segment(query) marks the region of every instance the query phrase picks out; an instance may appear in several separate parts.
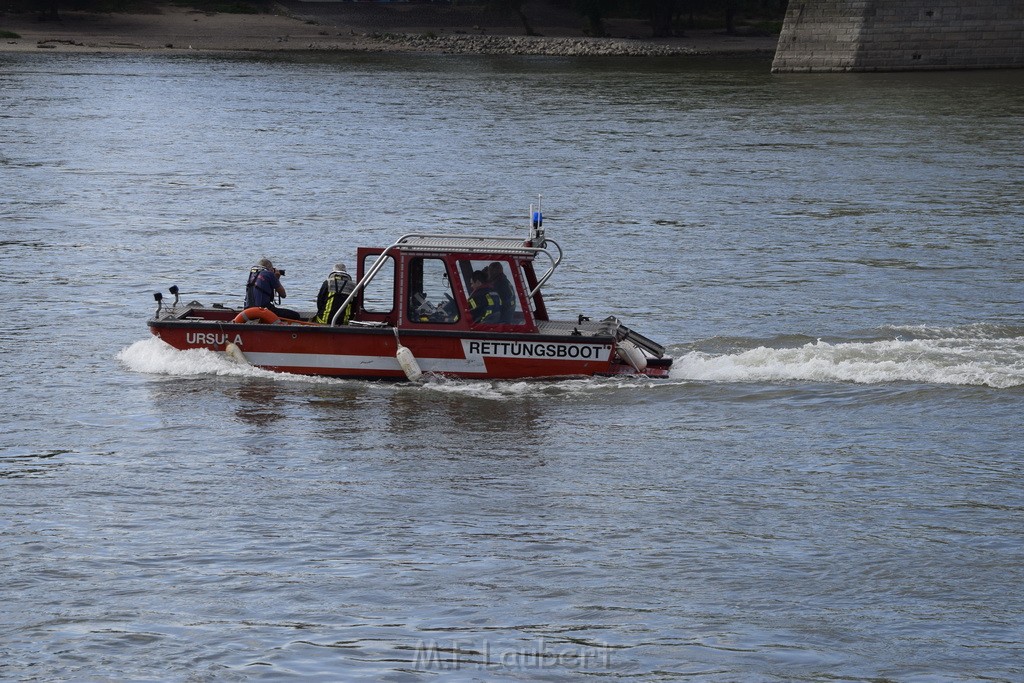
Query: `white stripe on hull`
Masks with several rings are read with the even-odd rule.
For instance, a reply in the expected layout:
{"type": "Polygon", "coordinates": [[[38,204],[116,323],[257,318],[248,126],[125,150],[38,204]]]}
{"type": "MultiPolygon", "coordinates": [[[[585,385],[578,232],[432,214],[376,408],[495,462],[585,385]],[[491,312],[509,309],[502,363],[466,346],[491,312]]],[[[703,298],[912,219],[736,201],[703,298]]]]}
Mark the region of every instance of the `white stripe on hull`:
{"type": "MultiPolygon", "coordinates": [[[[246,352],[246,356],[253,365],[268,367],[282,367],[337,370],[347,370],[357,374],[361,371],[389,371],[404,373],[395,356],[370,356],[331,354],[311,354],[264,352],[246,352]]],[[[416,358],[425,373],[486,373],[486,366],[482,356],[470,359],[429,358],[416,358]]]]}

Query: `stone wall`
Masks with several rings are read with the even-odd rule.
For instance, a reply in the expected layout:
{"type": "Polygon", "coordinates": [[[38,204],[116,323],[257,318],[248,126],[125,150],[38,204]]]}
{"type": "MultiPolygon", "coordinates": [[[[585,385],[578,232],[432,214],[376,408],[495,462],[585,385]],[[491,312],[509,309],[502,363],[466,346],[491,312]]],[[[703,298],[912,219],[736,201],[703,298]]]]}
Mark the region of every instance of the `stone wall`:
{"type": "Polygon", "coordinates": [[[773,72],[885,71],[1000,68],[1024,68],[1024,0],[790,0],[772,68],[773,72]]]}

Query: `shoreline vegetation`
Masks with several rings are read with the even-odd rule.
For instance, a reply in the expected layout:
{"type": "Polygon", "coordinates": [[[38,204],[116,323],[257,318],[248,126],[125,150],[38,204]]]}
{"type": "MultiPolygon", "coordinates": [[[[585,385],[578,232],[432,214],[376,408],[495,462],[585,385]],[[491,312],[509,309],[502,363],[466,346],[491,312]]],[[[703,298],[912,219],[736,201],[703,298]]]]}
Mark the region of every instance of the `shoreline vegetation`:
{"type": "Polygon", "coordinates": [[[192,52],[397,52],[441,54],[668,56],[744,55],[770,57],[775,51],[778,33],[744,27],[727,33],[725,27],[685,29],[670,37],[652,37],[651,22],[632,18],[605,18],[602,37],[587,36],[579,12],[536,0],[520,4],[518,11],[493,5],[386,2],[304,2],[300,0],[280,0],[259,11],[247,5],[235,5],[232,11],[216,11],[170,2],[150,2],[122,12],[88,12],[61,9],[56,17],[36,11],[0,12],[0,52],[122,53],[127,52],[173,53],[192,52]],[[524,14],[530,22],[524,29],[524,14]]]}

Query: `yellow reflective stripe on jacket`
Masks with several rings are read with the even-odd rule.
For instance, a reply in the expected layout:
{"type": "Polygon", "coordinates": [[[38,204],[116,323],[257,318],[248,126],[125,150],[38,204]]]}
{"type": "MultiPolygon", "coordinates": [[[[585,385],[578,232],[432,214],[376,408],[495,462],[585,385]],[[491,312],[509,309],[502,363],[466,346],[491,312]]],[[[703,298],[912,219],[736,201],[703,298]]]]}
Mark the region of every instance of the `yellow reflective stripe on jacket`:
{"type": "MultiPolygon", "coordinates": [[[[484,294],[487,304],[485,311],[476,322],[483,322],[489,319],[494,314],[500,314],[500,298],[496,299],[492,292],[489,292],[484,294]]],[[[472,296],[468,301],[470,310],[476,309],[478,305],[472,296]]]]}
{"type": "MultiPolygon", "coordinates": [[[[337,293],[332,291],[328,295],[325,304],[323,313],[317,316],[314,321],[321,324],[330,324],[334,313],[334,303],[337,293]]],[[[346,325],[349,320],[351,311],[351,305],[349,305],[344,312],[339,322],[346,325]]]]}

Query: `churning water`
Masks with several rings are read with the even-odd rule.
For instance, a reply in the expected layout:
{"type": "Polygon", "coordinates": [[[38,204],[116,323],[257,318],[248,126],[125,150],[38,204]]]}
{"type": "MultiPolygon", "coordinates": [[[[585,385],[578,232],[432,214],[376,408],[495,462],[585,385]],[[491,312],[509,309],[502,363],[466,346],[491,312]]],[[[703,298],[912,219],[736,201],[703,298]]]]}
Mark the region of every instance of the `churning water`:
{"type": "Polygon", "coordinates": [[[0,678],[11,680],[573,680],[589,675],[619,680],[810,681],[1020,680],[1024,675],[1024,502],[1020,416],[1024,407],[1024,72],[770,76],[766,61],[347,56],[279,59],[48,55],[0,55],[0,298],[4,305],[0,453],[0,678]],[[265,254],[287,269],[288,304],[308,308],[331,264],[410,231],[525,233],[528,205],[542,192],[548,230],[568,256],[545,291],[558,317],[609,315],[668,345],[676,363],[669,381],[597,379],[543,383],[430,381],[420,386],[295,377],[240,367],[209,351],[173,351],[147,333],[153,291],[178,283],[187,299],[238,304],[249,264],[265,254]]]}

